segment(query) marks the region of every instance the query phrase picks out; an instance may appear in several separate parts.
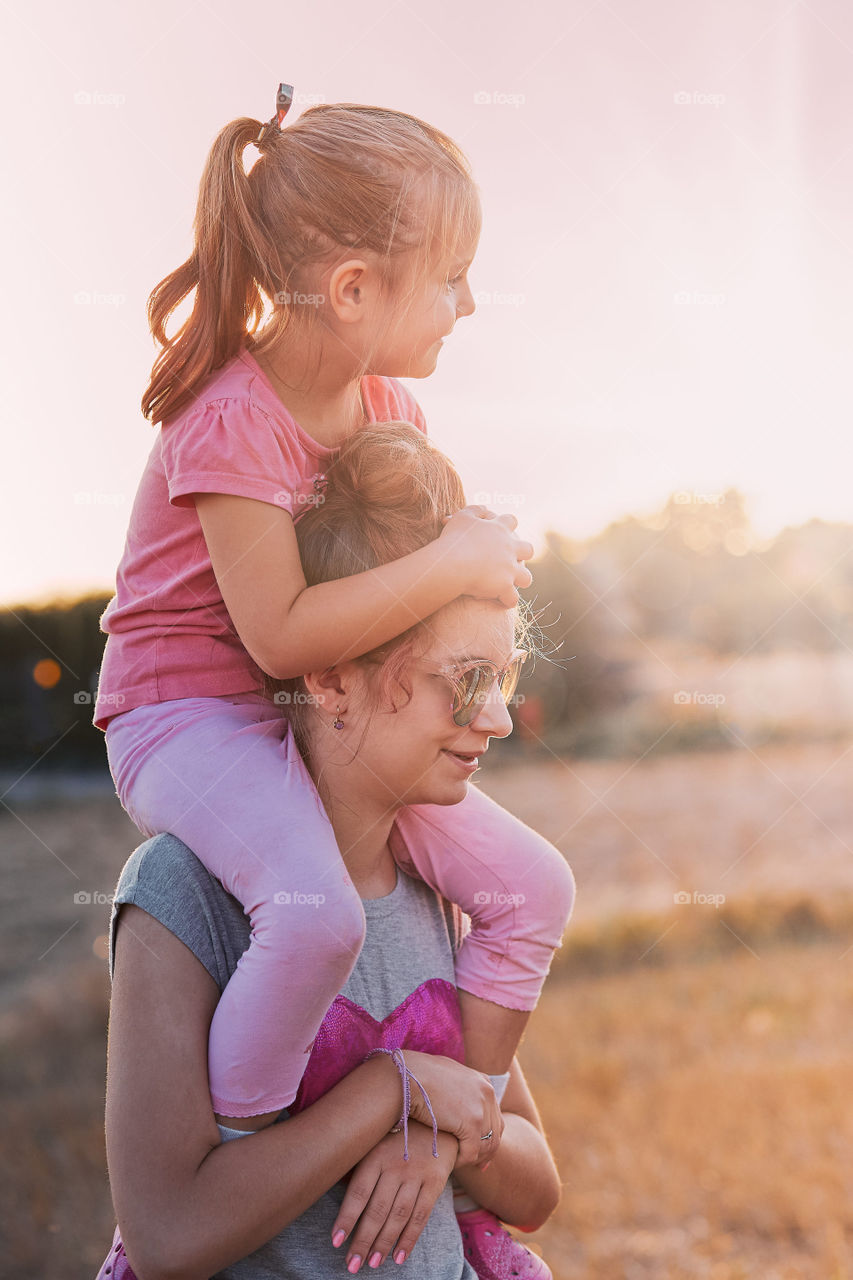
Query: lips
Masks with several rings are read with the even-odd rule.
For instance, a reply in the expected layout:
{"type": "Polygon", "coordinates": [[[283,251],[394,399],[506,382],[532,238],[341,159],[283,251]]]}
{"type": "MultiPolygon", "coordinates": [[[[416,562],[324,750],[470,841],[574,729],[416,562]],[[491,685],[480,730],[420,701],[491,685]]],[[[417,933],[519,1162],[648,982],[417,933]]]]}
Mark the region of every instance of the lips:
{"type": "Polygon", "coordinates": [[[479,753],[464,753],[456,752],[444,749],[442,754],[445,754],[461,769],[467,772],[474,772],[479,766],[479,753]]]}

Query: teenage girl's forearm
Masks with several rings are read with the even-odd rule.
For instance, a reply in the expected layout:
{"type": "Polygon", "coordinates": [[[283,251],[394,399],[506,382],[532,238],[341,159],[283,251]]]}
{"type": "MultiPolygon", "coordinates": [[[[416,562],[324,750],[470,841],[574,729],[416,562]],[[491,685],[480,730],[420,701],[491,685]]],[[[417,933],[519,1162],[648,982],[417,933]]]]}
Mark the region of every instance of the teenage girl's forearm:
{"type": "Polygon", "coordinates": [[[503,1221],[527,1230],[536,1230],[544,1223],[559,1203],[561,1188],[559,1177],[545,1135],[523,1116],[504,1112],[505,1126],[499,1149],[485,1171],[474,1166],[456,1167],[454,1174],[460,1184],[477,1203],[494,1213],[503,1221]]]}
{"type": "Polygon", "coordinates": [[[158,1222],[156,1245],[151,1232],[144,1233],[151,1250],[145,1276],[161,1280],[203,1280],[252,1253],[304,1212],[355,1165],[385,1136],[399,1117],[401,1102],[400,1080],[393,1062],[383,1056],[361,1065],[307,1110],[282,1123],[217,1146],[204,1158],[170,1220],[158,1222]]]}
{"type": "Polygon", "coordinates": [[[287,608],[274,632],[276,642],[261,665],[273,678],[286,679],[324,668],[359,656],[397,636],[463,593],[456,566],[438,539],[403,558],[347,578],[322,583],[303,589],[287,608]]]}

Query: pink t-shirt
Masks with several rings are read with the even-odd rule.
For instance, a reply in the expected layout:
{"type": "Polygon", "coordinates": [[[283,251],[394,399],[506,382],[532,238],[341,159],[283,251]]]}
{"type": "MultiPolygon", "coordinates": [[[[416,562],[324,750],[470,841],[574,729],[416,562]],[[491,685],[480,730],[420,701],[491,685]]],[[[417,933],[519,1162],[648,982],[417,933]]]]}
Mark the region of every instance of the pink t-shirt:
{"type": "MultiPolygon", "coordinates": [[[[218,588],[192,494],[214,492],[249,497],[285,508],[296,519],[316,502],[315,481],[336,452],[309,437],[286,410],[254,357],[246,349],[211,376],[192,405],[160,427],[134,501],[123,556],[117,571],[116,592],[101,618],[101,628],[108,636],[100,672],[94,725],[105,730],[110,718],[137,706],[188,697],[221,695],[258,690],[263,674],[242,646],[218,588]]],[[[425,417],[413,396],[396,379],[368,374],[360,383],[364,405],[369,421],[408,421],[426,432],[425,417]]]]}

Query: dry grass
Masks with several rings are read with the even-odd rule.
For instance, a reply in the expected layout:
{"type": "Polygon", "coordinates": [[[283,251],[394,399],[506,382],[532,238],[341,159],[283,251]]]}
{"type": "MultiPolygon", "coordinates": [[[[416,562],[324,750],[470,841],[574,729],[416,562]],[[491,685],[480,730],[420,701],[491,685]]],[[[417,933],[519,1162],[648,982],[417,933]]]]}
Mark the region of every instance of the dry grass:
{"type": "MultiPolygon", "coordinates": [[[[536,1238],[559,1280],[744,1280],[853,1280],[853,1113],[846,1103],[853,1079],[853,873],[853,819],[845,747],[816,744],[766,753],[654,758],[632,767],[624,762],[528,765],[487,775],[486,788],[565,847],[579,882],[575,922],[529,1031],[522,1055],[564,1175],[564,1199],[555,1217],[536,1238]],[[723,908],[673,905],[673,892],[681,888],[728,895],[723,908]]],[[[0,819],[7,876],[1,904],[0,1080],[4,1101],[6,1176],[0,1182],[0,1271],[21,1280],[91,1280],[107,1248],[113,1223],[103,1152],[103,1092],[108,985],[103,947],[109,905],[75,905],[75,890],[111,892],[122,863],[139,838],[113,799],[24,806],[0,819]]]]}
{"type": "Polygon", "coordinates": [[[556,978],[543,998],[522,1056],[564,1176],[564,1199],[555,1216],[537,1238],[558,1280],[689,1278],[785,1280],[845,1280],[853,1274],[853,1112],[848,1101],[853,1083],[853,961],[833,943],[771,947],[757,957],[743,949],[725,959],[584,979],[556,978]]]}

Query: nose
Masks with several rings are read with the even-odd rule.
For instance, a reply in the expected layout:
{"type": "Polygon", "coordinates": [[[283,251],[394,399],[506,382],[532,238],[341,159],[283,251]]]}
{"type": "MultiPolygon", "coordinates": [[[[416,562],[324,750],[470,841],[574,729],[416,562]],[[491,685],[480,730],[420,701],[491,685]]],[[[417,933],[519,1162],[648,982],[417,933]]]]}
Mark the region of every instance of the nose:
{"type": "Polygon", "coordinates": [[[471,723],[471,727],[498,738],[504,738],[512,732],[513,724],[508,708],[501,693],[496,679],[490,691],[479,712],[471,723]]]}
{"type": "Polygon", "coordinates": [[[462,288],[458,290],[456,300],[456,307],[457,317],[472,315],[476,308],[476,304],[466,275],[462,288]]]}

